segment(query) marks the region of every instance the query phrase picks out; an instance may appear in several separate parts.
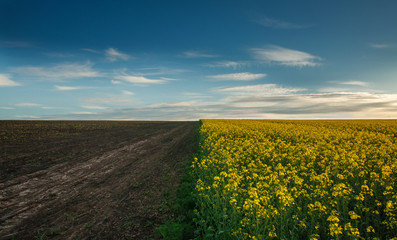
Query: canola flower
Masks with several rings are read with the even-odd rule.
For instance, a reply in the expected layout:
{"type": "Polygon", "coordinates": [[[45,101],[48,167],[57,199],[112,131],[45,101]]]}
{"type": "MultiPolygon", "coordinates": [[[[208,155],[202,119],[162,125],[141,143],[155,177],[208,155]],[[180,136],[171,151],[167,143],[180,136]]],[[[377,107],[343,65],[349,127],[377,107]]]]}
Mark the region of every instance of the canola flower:
{"type": "Polygon", "coordinates": [[[397,238],[397,120],[323,120],[319,121],[233,120],[202,120],[200,131],[200,155],[192,163],[193,172],[198,179],[195,190],[197,200],[196,223],[199,227],[198,236],[204,239],[388,239],[397,238]]]}

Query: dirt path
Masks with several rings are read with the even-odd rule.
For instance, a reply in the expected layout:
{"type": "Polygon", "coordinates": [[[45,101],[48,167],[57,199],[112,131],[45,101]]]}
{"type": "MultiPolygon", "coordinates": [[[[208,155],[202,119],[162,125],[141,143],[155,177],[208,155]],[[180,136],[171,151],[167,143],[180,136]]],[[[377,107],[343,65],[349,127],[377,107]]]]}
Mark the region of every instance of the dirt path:
{"type": "Polygon", "coordinates": [[[0,183],[0,235],[4,239],[38,238],[59,239],[145,239],[154,238],[153,229],[169,217],[170,213],[166,200],[178,182],[183,163],[191,157],[194,131],[197,124],[189,123],[182,123],[171,127],[165,131],[137,139],[118,148],[104,152],[99,155],[83,161],[65,162],[60,162],[45,169],[11,179],[0,183]]]}

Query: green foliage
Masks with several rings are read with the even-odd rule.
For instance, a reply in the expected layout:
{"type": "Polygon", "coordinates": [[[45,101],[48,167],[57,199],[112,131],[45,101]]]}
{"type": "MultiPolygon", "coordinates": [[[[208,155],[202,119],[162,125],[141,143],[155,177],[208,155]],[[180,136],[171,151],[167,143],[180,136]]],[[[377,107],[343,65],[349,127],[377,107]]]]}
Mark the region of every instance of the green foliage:
{"type": "MultiPolygon", "coordinates": [[[[195,186],[197,180],[192,173],[191,162],[186,162],[186,170],[185,174],[181,178],[181,183],[179,187],[176,191],[177,198],[175,202],[171,207],[177,218],[173,219],[161,226],[156,229],[161,235],[163,239],[172,240],[179,240],[194,239],[196,227],[194,223],[195,214],[194,210],[196,207],[194,191],[195,186]]],[[[195,147],[198,147],[198,130],[195,137],[195,147]]]]}
{"type": "Polygon", "coordinates": [[[181,178],[181,182],[180,187],[176,190],[177,198],[174,204],[171,208],[178,217],[155,229],[160,233],[163,239],[174,240],[178,240],[193,239],[194,235],[195,227],[193,223],[195,205],[195,197],[193,196],[193,192],[195,185],[195,181],[191,174],[191,170],[188,166],[187,173],[181,178]]]}
{"type": "Polygon", "coordinates": [[[170,240],[178,240],[183,239],[183,225],[179,223],[173,222],[169,222],[157,228],[157,231],[162,235],[163,239],[170,240]]]}

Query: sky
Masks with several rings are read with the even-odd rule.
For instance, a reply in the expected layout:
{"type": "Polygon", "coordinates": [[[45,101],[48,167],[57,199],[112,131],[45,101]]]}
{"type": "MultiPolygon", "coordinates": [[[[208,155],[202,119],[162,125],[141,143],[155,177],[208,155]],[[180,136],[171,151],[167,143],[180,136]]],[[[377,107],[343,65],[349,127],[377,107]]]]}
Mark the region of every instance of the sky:
{"type": "Polygon", "coordinates": [[[391,0],[281,1],[206,1],[168,1],[158,0],[126,1],[0,0],[0,119],[60,120],[194,120],[206,118],[297,119],[397,118],[397,1],[391,0]]]}

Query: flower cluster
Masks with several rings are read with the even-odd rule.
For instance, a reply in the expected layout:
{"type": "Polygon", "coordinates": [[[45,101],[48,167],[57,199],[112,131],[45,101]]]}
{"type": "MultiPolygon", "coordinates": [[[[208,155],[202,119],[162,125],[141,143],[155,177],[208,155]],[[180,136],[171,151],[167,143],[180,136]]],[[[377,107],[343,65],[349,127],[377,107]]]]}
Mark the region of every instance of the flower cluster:
{"type": "Polygon", "coordinates": [[[192,163],[193,171],[198,180],[195,188],[197,199],[196,220],[201,236],[207,239],[367,239],[391,239],[397,236],[397,121],[393,120],[278,121],[274,120],[202,120],[200,146],[200,155],[192,163]]]}

